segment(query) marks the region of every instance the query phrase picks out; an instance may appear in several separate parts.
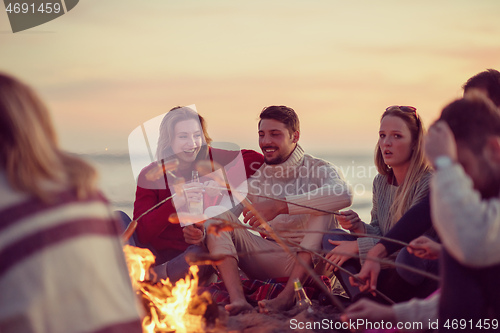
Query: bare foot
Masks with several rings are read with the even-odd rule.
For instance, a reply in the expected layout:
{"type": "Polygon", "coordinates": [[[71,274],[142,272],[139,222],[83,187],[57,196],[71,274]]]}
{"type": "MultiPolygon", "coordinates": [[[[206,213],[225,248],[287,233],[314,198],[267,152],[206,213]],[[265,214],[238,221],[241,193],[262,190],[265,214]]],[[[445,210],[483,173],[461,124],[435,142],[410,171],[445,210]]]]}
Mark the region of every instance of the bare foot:
{"type": "Polygon", "coordinates": [[[232,303],[225,306],[226,311],[228,311],[230,315],[236,315],[240,313],[250,312],[254,310],[254,308],[245,300],[240,300],[242,301],[238,301],[232,302],[232,303]]]}
{"type": "Polygon", "coordinates": [[[277,297],[276,298],[269,300],[262,300],[258,302],[259,310],[260,313],[271,313],[283,311],[290,309],[293,305],[293,297],[291,302],[283,297],[277,297]]]}

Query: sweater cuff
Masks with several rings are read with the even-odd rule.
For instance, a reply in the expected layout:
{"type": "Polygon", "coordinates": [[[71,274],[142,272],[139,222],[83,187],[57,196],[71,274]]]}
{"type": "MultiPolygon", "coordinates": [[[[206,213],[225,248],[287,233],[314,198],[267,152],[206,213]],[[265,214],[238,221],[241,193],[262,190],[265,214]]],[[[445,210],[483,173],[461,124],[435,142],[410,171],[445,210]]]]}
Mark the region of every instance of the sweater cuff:
{"type": "Polygon", "coordinates": [[[366,237],[361,237],[357,239],[358,245],[358,250],[360,258],[361,265],[363,265],[365,261],[368,251],[376,245],[377,241],[377,239],[366,237]]]}
{"type": "Polygon", "coordinates": [[[437,171],[434,176],[434,182],[445,185],[446,184],[453,184],[457,182],[457,177],[458,179],[466,177],[463,169],[459,164],[455,164],[451,166],[437,171]]]}
{"type": "Polygon", "coordinates": [[[424,330],[430,330],[429,323],[435,322],[438,318],[438,313],[439,293],[435,293],[429,297],[425,299],[413,299],[407,302],[399,303],[392,306],[395,316],[397,322],[421,323],[424,330]]]}

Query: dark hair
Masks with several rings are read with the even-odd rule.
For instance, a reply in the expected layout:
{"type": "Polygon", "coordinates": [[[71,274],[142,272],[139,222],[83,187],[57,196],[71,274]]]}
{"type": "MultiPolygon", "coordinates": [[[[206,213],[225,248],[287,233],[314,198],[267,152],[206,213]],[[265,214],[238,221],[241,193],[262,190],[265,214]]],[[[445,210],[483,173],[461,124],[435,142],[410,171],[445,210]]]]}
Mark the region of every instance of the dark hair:
{"type": "Polygon", "coordinates": [[[500,107],[500,72],[496,70],[492,69],[487,70],[479,73],[468,79],[466,83],[462,86],[465,93],[469,88],[475,88],[484,89],[488,92],[488,96],[493,102],[496,106],[500,107]]]}
{"type": "Polygon", "coordinates": [[[475,97],[475,98],[460,99],[451,103],[444,108],[439,119],[446,122],[455,136],[455,140],[466,146],[472,150],[478,153],[482,152],[487,140],[491,136],[500,136],[500,113],[497,108],[493,105],[491,101],[484,98],[475,97]]]}
{"type": "Polygon", "coordinates": [[[266,107],[261,111],[260,116],[259,127],[262,119],[273,119],[278,121],[284,124],[289,131],[291,136],[295,132],[300,130],[300,125],[298,116],[292,108],[285,106],[270,106],[266,107]]]}

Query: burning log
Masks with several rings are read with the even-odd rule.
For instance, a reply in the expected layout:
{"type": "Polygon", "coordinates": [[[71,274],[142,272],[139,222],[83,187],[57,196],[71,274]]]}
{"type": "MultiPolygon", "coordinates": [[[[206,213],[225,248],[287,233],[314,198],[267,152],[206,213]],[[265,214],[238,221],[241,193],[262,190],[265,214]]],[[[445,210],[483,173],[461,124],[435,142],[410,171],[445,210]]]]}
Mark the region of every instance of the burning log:
{"type": "Polygon", "coordinates": [[[191,266],[189,275],[172,285],[168,279],[155,283],[149,280],[150,267],[155,261],[154,255],[147,249],[138,248],[126,245],[124,251],[132,283],[137,293],[141,298],[146,315],[143,321],[143,333],[172,332],[182,333],[193,332],[204,332],[207,328],[215,326],[218,315],[218,309],[217,304],[213,302],[210,293],[205,292],[200,295],[197,294],[198,280],[198,266],[191,266]]]}

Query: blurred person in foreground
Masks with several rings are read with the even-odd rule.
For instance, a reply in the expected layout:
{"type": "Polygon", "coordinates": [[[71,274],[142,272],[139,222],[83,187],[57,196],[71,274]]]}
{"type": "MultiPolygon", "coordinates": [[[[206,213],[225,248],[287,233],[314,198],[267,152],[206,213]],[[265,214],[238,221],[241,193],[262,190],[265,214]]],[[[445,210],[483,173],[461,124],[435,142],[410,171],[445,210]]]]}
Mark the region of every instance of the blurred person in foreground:
{"type": "Polygon", "coordinates": [[[491,101],[480,95],[473,99],[464,99],[453,102],[444,109],[438,122],[433,125],[426,142],[426,153],[437,169],[431,188],[431,206],[433,223],[441,238],[444,246],[441,258],[443,267],[441,293],[439,309],[440,331],[448,331],[443,325],[447,320],[472,320],[474,324],[469,331],[479,331],[476,322],[486,319],[500,318],[500,288],[497,283],[500,272],[500,111],[491,101]]]}
{"type": "Polygon", "coordinates": [[[96,171],[83,161],[64,152],[59,148],[48,110],[32,89],[11,76],[0,73],[0,198],[0,332],[42,332],[53,333],[84,332],[142,332],[139,314],[127,269],[119,236],[120,230],[107,201],[95,187],[96,171]]]}

